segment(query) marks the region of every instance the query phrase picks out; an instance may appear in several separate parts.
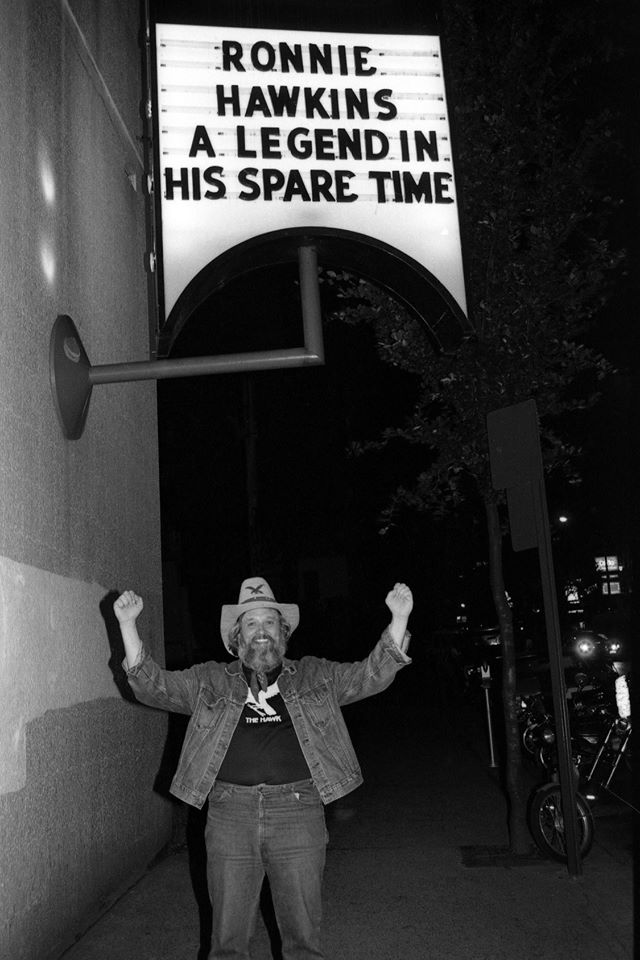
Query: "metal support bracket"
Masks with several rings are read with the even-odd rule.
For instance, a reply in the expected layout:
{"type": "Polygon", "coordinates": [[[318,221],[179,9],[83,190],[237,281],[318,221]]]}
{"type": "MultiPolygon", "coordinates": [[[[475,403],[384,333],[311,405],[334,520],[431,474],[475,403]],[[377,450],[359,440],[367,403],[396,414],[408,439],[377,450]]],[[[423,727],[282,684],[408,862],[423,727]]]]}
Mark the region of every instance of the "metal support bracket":
{"type": "Polygon", "coordinates": [[[50,340],[50,378],[54,404],[64,437],[70,440],[79,439],[83,432],[93,387],[99,384],[139,380],[164,379],[307,366],[315,366],[324,364],[324,353],[316,251],[313,246],[301,246],[298,252],[304,339],[304,347],[211,356],[123,363],[92,366],[73,321],[68,315],[59,315],[54,322],[50,340]]]}

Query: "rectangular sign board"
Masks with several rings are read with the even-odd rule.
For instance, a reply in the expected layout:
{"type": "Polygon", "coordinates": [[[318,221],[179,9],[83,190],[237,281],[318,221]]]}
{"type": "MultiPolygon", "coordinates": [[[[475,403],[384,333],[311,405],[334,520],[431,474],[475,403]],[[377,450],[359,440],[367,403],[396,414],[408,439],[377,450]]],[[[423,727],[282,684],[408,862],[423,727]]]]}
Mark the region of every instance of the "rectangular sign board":
{"type": "Polygon", "coordinates": [[[458,214],[439,37],[304,32],[158,23],[156,27],[157,140],[159,159],[156,188],[160,193],[165,318],[193,277],[225,251],[252,238],[279,230],[316,227],[348,231],[381,240],[429,271],[466,313],[458,214]]]}

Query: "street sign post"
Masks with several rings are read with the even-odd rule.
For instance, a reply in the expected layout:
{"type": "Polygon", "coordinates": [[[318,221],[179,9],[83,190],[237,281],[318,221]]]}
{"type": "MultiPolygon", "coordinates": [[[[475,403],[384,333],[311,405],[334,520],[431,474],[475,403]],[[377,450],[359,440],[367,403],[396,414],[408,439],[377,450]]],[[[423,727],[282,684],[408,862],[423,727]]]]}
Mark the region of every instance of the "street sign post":
{"type": "Polygon", "coordinates": [[[558,748],[558,765],[565,831],[568,872],[574,877],[581,874],[574,774],[572,755],[557,599],[539,435],[538,417],[534,399],[488,413],[487,424],[493,489],[506,489],[513,547],[515,551],[538,547],[558,748]]]}

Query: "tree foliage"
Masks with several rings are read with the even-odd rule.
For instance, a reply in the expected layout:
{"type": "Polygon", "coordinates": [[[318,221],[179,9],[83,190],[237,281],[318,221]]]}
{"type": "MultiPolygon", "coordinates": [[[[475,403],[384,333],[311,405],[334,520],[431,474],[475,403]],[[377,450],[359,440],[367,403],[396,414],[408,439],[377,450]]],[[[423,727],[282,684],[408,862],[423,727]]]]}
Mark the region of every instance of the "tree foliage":
{"type": "MultiPolygon", "coordinates": [[[[619,121],[609,106],[583,103],[584,89],[593,87],[593,66],[615,56],[616,48],[581,3],[580,14],[547,1],[501,4],[477,0],[453,0],[446,4],[445,47],[450,104],[454,120],[454,148],[469,310],[475,330],[452,354],[434,354],[418,322],[382,290],[355,278],[339,276],[343,307],[336,312],[346,322],[368,322],[374,325],[379,352],[385,361],[414,373],[420,380],[420,396],[408,423],[385,432],[382,443],[395,436],[430,448],[433,459],[412,490],[399,490],[394,501],[441,510],[460,502],[462,476],[472,476],[482,497],[490,491],[486,423],[486,413],[533,397],[540,413],[545,464],[575,477],[577,447],[553,429],[560,416],[588,407],[597,396],[597,383],[610,369],[606,359],[584,342],[591,323],[603,307],[622,268],[624,254],[606,239],[623,200],[609,188],[609,172],[620,153],[619,121]]],[[[586,8],[602,11],[598,0],[588,0],[586,8]]]]}

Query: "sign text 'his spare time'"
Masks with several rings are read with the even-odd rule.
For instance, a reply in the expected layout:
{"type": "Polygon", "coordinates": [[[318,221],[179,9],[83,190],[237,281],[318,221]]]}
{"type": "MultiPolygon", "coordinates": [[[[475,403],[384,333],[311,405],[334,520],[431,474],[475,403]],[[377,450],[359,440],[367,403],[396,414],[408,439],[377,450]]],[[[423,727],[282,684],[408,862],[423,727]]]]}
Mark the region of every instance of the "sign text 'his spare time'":
{"type": "MultiPolygon", "coordinates": [[[[361,232],[398,246],[397,229],[419,229],[424,237],[404,240],[400,248],[431,270],[450,260],[441,279],[464,310],[457,214],[443,76],[437,37],[325,34],[157,24],[158,137],[162,183],[162,220],[165,280],[172,286],[171,235],[184,244],[187,233],[202,246],[200,256],[177,251],[179,284],[191,278],[218,253],[247,238],[284,227],[318,225],[361,232]]],[[[181,291],[176,288],[167,291],[167,311],[181,291]]]]}

